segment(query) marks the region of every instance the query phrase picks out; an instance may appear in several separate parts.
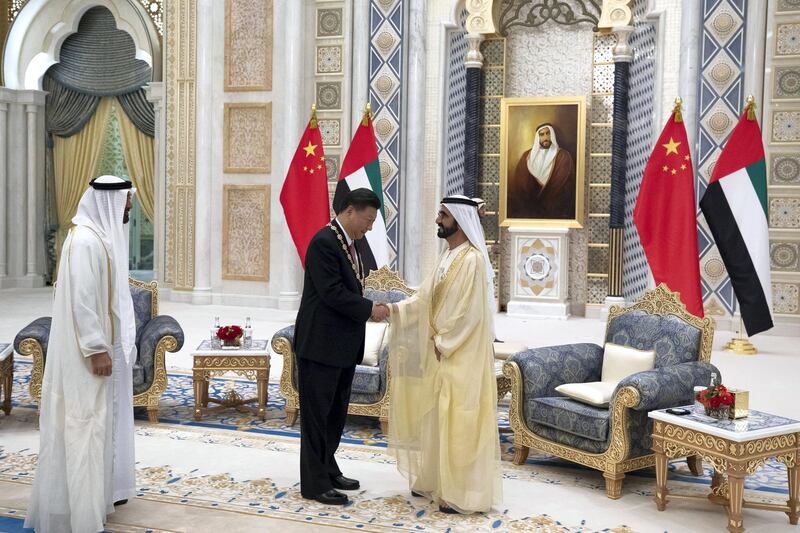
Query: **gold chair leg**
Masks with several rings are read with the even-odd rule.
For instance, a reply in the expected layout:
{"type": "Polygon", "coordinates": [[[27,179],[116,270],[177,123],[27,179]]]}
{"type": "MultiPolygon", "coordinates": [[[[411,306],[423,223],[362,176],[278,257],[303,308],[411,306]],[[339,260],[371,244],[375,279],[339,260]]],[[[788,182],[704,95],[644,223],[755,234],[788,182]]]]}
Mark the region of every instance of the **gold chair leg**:
{"type": "Polygon", "coordinates": [[[149,422],[154,424],[158,423],[158,412],[159,410],[157,406],[155,407],[148,407],[147,409],[149,422]]]}
{"type": "Polygon", "coordinates": [[[382,418],[380,418],[380,423],[381,431],[383,435],[388,437],[389,425],[388,419],[382,418]]]}
{"type": "Polygon", "coordinates": [[[298,414],[297,409],[289,408],[287,406],[286,411],[286,424],[290,427],[294,425],[297,419],[298,414]]]}
{"type": "Polygon", "coordinates": [[[691,472],[694,476],[700,476],[704,474],[702,458],[697,455],[687,456],[687,461],[689,468],[691,472]]]}
{"type": "Polygon", "coordinates": [[[623,482],[625,475],[624,473],[610,472],[604,472],[603,477],[605,478],[606,492],[607,497],[615,500],[621,497],[623,482]]]}
{"type": "Polygon", "coordinates": [[[515,444],[514,449],[515,447],[515,453],[513,461],[515,465],[520,465],[524,464],[528,457],[529,453],[529,447],[525,446],[519,446],[515,444]]]}

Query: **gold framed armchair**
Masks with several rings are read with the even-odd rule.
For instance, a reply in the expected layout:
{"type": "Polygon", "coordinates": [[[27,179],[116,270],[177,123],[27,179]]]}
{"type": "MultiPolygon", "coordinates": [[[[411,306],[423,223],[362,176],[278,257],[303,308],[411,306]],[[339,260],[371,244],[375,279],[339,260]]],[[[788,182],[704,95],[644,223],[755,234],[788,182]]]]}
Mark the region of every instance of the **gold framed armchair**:
{"type": "MultiPolygon", "coordinates": [[[[603,472],[608,498],[620,498],[625,473],[654,465],[654,456],[651,450],[652,421],[647,416],[648,411],[693,403],[695,385],[708,385],[712,371],[721,374],[710,362],[714,325],[710,318],[701,319],[688,313],[677,295],[662,284],[644,295],[641,301],[627,308],[612,306],[607,320],[605,342],[656,351],[655,368],[627,376],[616,387],[608,407],[596,407],[559,395],[554,388],[562,384],[600,381],[603,361],[603,347],[595,344],[573,344],[525,350],[512,355],[504,365],[503,372],[511,381],[510,425],[514,433],[515,464],[524,464],[531,447],[603,472]]],[[[698,458],[690,456],[689,465],[696,476],[703,470],[698,458]]]]}
{"type": "MultiPolygon", "coordinates": [[[[175,352],[181,349],[184,341],[183,329],[172,316],[158,314],[158,285],[156,281],[145,282],[129,278],[129,286],[133,300],[136,325],[136,333],[137,359],[133,368],[133,407],[147,407],[149,422],[158,423],[158,406],[160,398],[167,386],[167,374],[165,364],[165,352],[175,352]]],[[[40,401],[43,376],[48,349],[51,321],[51,317],[40,317],[29,324],[18,333],[14,342],[15,350],[22,355],[32,356],[33,364],[29,386],[30,397],[36,402],[40,401]]]]}
{"type": "MultiPolygon", "coordinates": [[[[355,373],[348,410],[348,414],[379,418],[382,432],[388,435],[389,387],[391,376],[389,369],[387,348],[378,357],[378,366],[357,365],[355,373]]],[[[297,370],[293,348],[294,332],[294,324],[276,332],[272,339],[272,347],[275,352],[283,356],[283,366],[279,389],[286,402],[287,424],[291,426],[296,422],[299,410],[299,395],[297,389],[297,370]]],[[[395,303],[413,295],[415,291],[409,288],[398,274],[385,266],[370,273],[365,281],[364,296],[372,300],[395,303]]]]}

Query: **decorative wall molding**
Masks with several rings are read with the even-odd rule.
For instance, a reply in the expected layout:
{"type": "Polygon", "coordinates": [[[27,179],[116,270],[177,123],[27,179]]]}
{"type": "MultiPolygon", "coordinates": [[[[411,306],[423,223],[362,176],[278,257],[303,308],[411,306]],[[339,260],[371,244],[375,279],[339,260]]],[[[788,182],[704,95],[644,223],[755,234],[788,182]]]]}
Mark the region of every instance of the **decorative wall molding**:
{"type": "Polygon", "coordinates": [[[370,0],[370,22],[369,98],[372,107],[384,194],[390,266],[397,269],[400,240],[400,218],[401,192],[400,181],[403,138],[402,133],[405,100],[404,81],[404,48],[403,39],[405,35],[406,0],[370,0]]]}
{"type": "Polygon", "coordinates": [[[222,272],[222,278],[230,280],[269,281],[269,267],[270,245],[269,235],[270,223],[270,185],[235,185],[225,184],[223,188],[222,272]]]}
{"type": "Polygon", "coordinates": [[[265,174],[271,172],[272,120],[272,102],[263,103],[224,103],[223,156],[223,165],[225,173],[265,174]]]}
{"type": "Polygon", "coordinates": [[[173,0],[167,4],[166,54],[167,104],[166,115],[167,141],[166,173],[167,177],[165,279],[175,289],[190,290],[194,287],[195,247],[194,243],[196,147],[196,32],[197,13],[195,0],[173,0]]]}
{"type": "MultiPolygon", "coordinates": [[[[618,4],[620,5],[608,11],[607,19],[611,20],[612,16],[621,21],[630,18],[630,9],[626,7],[627,2],[608,0],[553,0],[518,2],[503,2],[495,0],[493,8],[497,10],[498,4],[503,4],[502,10],[499,14],[499,32],[503,35],[507,35],[510,30],[515,27],[535,28],[549,22],[561,25],[570,25],[589,24],[592,28],[596,29],[601,18],[601,13],[604,8],[602,4],[618,4]]],[[[472,31],[468,18],[468,31],[472,31]]],[[[487,33],[485,30],[477,33],[487,33]]],[[[486,20],[485,15],[481,20],[486,20]]]]}
{"type": "Polygon", "coordinates": [[[225,36],[224,51],[225,91],[272,91],[273,20],[273,0],[225,0],[225,36]]]}
{"type": "MultiPolygon", "coordinates": [[[[730,133],[735,126],[741,113],[744,100],[745,34],[747,5],[751,0],[723,0],[715,2],[705,2],[702,7],[703,25],[699,87],[698,145],[697,149],[696,196],[699,200],[705,191],[715,164],[730,133]]],[[[698,208],[698,246],[700,255],[701,287],[706,314],[717,315],[730,315],[734,312],[735,300],[732,286],[726,272],[720,273],[718,252],[704,218],[698,208]]]]}

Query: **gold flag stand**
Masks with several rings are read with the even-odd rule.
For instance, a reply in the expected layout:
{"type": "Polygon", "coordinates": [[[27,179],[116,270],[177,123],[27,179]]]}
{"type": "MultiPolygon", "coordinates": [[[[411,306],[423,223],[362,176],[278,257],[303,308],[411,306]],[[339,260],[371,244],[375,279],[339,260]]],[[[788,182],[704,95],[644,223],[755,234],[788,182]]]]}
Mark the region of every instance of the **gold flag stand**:
{"type": "Polygon", "coordinates": [[[754,355],[758,353],[757,349],[748,339],[743,336],[743,322],[740,317],[740,321],[738,333],[738,337],[733,338],[723,347],[723,351],[733,352],[737,354],[748,355],[754,355]]]}

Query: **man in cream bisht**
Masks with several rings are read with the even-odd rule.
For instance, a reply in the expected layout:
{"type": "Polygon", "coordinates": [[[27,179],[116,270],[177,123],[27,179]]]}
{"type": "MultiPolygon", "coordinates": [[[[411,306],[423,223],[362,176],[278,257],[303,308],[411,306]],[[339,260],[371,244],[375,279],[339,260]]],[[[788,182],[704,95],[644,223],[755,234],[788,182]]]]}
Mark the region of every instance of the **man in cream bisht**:
{"type": "Polygon", "coordinates": [[[490,264],[475,202],[464,196],[444,198],[437,218],[438,236],[447,240],[448,248],[441,257],[437,268],[426,279],[415,296],[391,307],[391,390],[389,441],[400,471],[409,481],[413,495],[427,497],[439,503],[441,512],[485,512],[502,500],[499,439],[496,414],[497,397],[492,344],[493,336],[489,296],[490,264]]]}
{"type": "Polygon", "coordinates": [[[133,497],[135,488],[132,392],[132,365],[136,358],[134,312],[128,281],[128,237],[127,224],[131,195],[135,192],[130,183],[114,176],[102,176],[92,181],[91,186],[82,196],[71,230],[62,247],[55,293],[52,324],[41,398],[39,459],[25,526],[44,532],[80,533],[102,531],[107,514],[113,512],[114,504],[133,497]]]}

